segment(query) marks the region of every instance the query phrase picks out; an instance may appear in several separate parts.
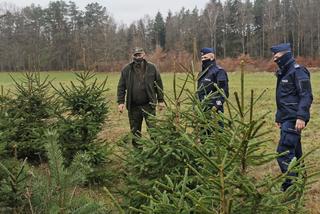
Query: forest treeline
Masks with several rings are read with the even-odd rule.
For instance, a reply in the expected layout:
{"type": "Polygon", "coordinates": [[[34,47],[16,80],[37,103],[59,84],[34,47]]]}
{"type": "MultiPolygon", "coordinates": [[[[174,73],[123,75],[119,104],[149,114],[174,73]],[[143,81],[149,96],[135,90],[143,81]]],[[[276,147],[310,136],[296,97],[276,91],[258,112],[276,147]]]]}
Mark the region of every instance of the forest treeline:
{"type": "Polygon", "coordinates": [[[0,3],[0,71],[40,70],[73,70],[92,69],[110,71],[118,70],[122,65],[130,59],[131,49],[135,46],[142,46],[156,61],[169,59],[167,69],[171,69],[173,59],[182,61],[189,59],[192,54],[194,46],[199,47],[207,46],[216,47],[218,58],[235,58],[244,53],[252,59],[271,59],[270,46],[275,43],[284,42],[291,42],[295,57],[303,57],[310,60],[315,60],[320,57],[320,0],[228,0],[222,1],[210,0],[203,9],[187,9],[183,8],[179,11],[170,11],[166,14],[157,13],[155,17],[145,16],[128,25],[120,23],[110,15],[107,8],[97,3],[90,3],[83,9],[79,9],[75,2],[59,0],[50,2],[47,8],[35,4],[22,8],[18,8],[9,3],[0,3]]]}

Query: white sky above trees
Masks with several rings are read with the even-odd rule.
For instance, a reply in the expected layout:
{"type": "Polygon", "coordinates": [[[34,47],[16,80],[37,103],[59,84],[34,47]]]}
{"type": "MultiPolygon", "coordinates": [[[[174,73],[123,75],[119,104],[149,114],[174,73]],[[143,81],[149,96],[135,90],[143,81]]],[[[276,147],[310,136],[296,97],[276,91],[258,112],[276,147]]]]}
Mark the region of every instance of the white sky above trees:
{"type": "MultiPolygon", "coordinates": [[[[93,2],[97,2],[101,5],[106,7],[108,11],[118,23],[130,24],[132,22],[144,17],[146,15],[154,17],[159,10],[165,19],[169,10],[173,12],[177,12],[183,7],[192,10],[195,6],[200,10],[204,8],[206,4],[210,0],[73,0],[79,8],[79,9],[83,10],[86,5],[93,2]]],[[[46,8],[51,0],[6,0],[4,1],[0,0],[0,4],[6,2],[10,4],[14,4],[19,7],[23,7],[28,6],[32,4],[39,5],[46,8]]],[[[70,0],[65,0],[66,3],[70,0]]]]}

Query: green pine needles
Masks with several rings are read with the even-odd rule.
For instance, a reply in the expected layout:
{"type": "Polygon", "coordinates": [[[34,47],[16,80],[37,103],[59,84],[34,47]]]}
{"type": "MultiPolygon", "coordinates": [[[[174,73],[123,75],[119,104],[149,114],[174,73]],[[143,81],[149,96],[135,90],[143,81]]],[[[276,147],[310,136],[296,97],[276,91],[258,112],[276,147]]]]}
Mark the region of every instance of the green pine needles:
{"type": "Polygon", "coordinates": [[[20,81],[12,78],[15,84],[15,90],[5,96],[2,94],[1,103],[1,123],[0,127],[1,135],[1,140],[0,144],[4,145],[6,156],[15,156],[23,159],[27,157],[29,162],[39,163],[46,160],[45,150],[42,137],[45,131],[51,124],[54,113],[55,104],[53,95],[47,92],[50,90],[50,83],[48,79],[48,76],[41,80],[39,73],[25,73],[20,81]]]}
{"type": "Polygon", "coordinates": [[[308,152],[300,160],[294,159],[288,167],[288,172],[284,174],[279,173],[273,174],[263,170],[271,164],[276,164],[275,158],[280,155],[268,149],[270,129],[265,125],[269,110],[257,112],[257,104],[263,99],[264,91],[257,95],[252,89],[247,103],[245,99],[245,86],[244,63],[241,63],[241,90],[226,98],[224,114],[208,109],[207,104],[212,96],[220,95],[225,96],[219,88],[217,94],[211,94],[201,103],[197,97],[196,84],[197,78],[193,64],[189,67],[180,66],[185,75],[174,73],[172,94],[166,94],[167,111],[157,116],[150,115],[152,126],[137,141],[140,147],[133,148],[123,143],[124,149],[113,153],[113,157],[117,156],[126,163],[117,166],[119,183],[102,189],[108,198],[109,207],[88,197],[86,189],[91,184],[111,184],[114,173],[109,166],[111,149],[106,140],[98,137],[104,126],[109,110],[109,104],[105,96],[107,80],[99,81],[92,72],[76,73],[76,80],[67,85],[55,85],[46,78],[41,79],[39,73],[26,73],[21,81],[15,80],[15,90],[6,94],[1,87],[0,108],[0,212],[21,213],[137,213],[160,214],[215,213],[226,214],[249,213],[255,214],[290,213],[303,213],[305,193],[318,174],[317,169],[307,163],[308,152]],[[281,182],[290,177],[294,183],[284,192],[280,191],[281,182]],[[36,163],[35,167],[27,165],[36,163]],[[289,176],[297,173],[296,177],[289,176]]]}
{"type": "Polygon", "coordinates": [[[3,157],[15,157],[18,159],[28,158],[28,162],[38,164],[47,162],[47,154],[44,145],[44,141],[43,137],[46,130],[53,127],[58,131],[58,140],[61,147],[66,166],[70,164],[78,152],[86,152],[89,156],[91,165],[94,169],[90,175],[88,182],[96,184],[103,183],[110,178],[111,174],[104,169],[107,163],[109,162],[108,157],[111,151],[105,140],[99,139],[98,135],[104,125],[109,109],[109,105],[105,93],[108,90],[106,86],[107,78],[99,82],[94,73],[88,72],[81,73],[75,73],[76,79],[66,86],[60,83],[60,88],[54,86],[48,76],[43,77],[38,73],[28,73],[24,74],[22,79],[16,79],[12,78],[15,84],[15,90],[5,94],[2,87],[2,93],[0,101],[0,139],[1,153],[3,157]]]}
{"type": "Polygon", "coordinates": [[[44,172],[46,173],[40,171],[33,179],[33,193],[30,200],[36,206],[32,209],[38,213],[104,213],[103,205],[95,202],[84,195],[78,193],[80,185],[84,184],[87,176],[91,169],[88,155],[81,153],[76,154],[70,166],[66,168],[64,165],[64,159],[58,143],[58,133],[55,131],[48,131],[46,134],[47,141],[46,142],[46,148],[49,161],[48,169],[44,172]]]}
{"type": "MultiPolygon", "coordinates": [[[[271,132],[265,127],[265,119],[268,111],[256,117],[255,106],[262,97],[265,91],[255,98],[253,89],[248,105],[244,101],[244,68],[242,64],[241,92],[234,92],[234,100],[226,97],[226,113],[222,114],[206,110],[206,100],[199,102],[193,89],[195,84],[196,77],[193,67],[189,69],[184,68],[188,75],[179,87],[174,82],[175,91],[174,98],[167,97],[168,103],[167,113],[155,119],[155,129],[150,129],[150,137],[141,138],[142,149],[133,151],[135,158],[130,157],[132,169],[131,176],[136,180],[135,190],[131,192],[129,203],[130,210],[134,213],[219,213],[227,214],[234,213],[299,213],[303,212],[304,195],[307,187],[318,173],[306,174],[307,169],[303,162],[309,154],[304,155],[300,160],[294,160],[290,163],[289,171],[298,173],[298,177],[292,177],[294,183],[285,193],[280,190],[281,183],[288,177],[288,173],[284,174],[270,174],[256,175],[255,170],[264,166],[268,163],[273,162],[279,154],[266,151],[266,147],[270,140],[267,135],[271,132]]],[[[220,94],[224,93],[218,89],[220,94]]]]}
{"type": "Polygon", "coordinates": [[[99,184],[103,183],[110,178],[111,174],[105,170],[105,166],[109,162],[108,157],[111,153],[111,149],[104,140],[98,138],[99,131],[101,131],[107,117],[109,110],[109,105],[105,93],[108,89],[106,88],[107,78],[106,78],[101,82],[99,82],[95,74],[90,72],[85,72],[81,73],[75,73],[76,77],[76,81],[71,81],[69,85],[64,85],[60,82],[60,89],[59,89],[52,85],[58,95],[61,105],[59,115],[59,119],[57,123],[57,128],[59,135],[59,143],[61,146],[67,166],[72,161],[75,155],[79,152],[85,152],[89,155],[90,161],[89,161],[94,170],[92,172],[89,176],[90,177],[89,182],[92,183],[99,184]]]}
{"type": "Polygon", "coordinates": [[[102,83],[98,83],[94,73],[87,72],[82,73],[76,73],[76,82],[71,81],[69,85],[65,86],[60,83],[60,89],[58,89],[52,85],[59,96],[61,101],[60,118],[58,122],[59,130],[59,140],[63,149],[64,156],[68,161],[72,160],[75,154],[79,151],[85,151],[89,149],[90,145],[97,138],[97,134],[100,132],[106,118],[106,114],[108,113],[108,104],[104,93],[109,89],[106,89],[106,78],[102,83]]]}
{"type": "Polygon", "coordinates": [[[79,187],[86,181],[86,177],[91,169],[89,162],[89,157],[84,153],[78,153],[68,168],[63,165],[64,159],[58,143],[58,135],[56,131],[46,131],[44,138],[44,142],[48,160],[48,167],[42,170],[38,169],[34,170],[29,169],[25,160],[17,170],[7,168],[1,162],[0,167],[6,172],[6,176],[3,176],[2,181],[0,185],[1,211],[12,213],[57,213],[61,214],[66,213],[106,213],[107,211],[103,204],[96,202],[79,192],[79,187]]]}

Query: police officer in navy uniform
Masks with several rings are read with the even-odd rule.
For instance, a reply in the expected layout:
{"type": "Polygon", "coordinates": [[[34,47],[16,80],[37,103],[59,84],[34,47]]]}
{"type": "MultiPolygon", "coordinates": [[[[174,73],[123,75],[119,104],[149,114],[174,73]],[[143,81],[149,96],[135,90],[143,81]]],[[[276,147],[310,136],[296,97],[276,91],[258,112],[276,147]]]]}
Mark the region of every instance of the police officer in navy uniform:
{"type": "Polygon", "coordinates": [[[198,97],[201,102],[209,95],[209,99],[206,106],[208,111],[215,107],[217,112],[224,112],[223,105],[225,100],[223,95],[217,92],[217,88],[213,85],[215,84],[222,90],[227,97],[229,96],[228,81],[228,77],[226,72],[223,68],[216,64],[215,52],[215,48],[202,48],[200,52],[201,53],[202,69],[198,76],[198,97]]]}
{"type": "MultiPolygon", "coordinates": [[[[271,51],[273,52],[273,59],[279,68],[276,73],[277,78],[276,95],[276,101],[277,109],[275,122],[277,127],[281,129],[280,134],[280,139],[277,151],[278,153],[289,152],[277,158],[278,163],[282,172],[283,173],[287,172],[289,164],[294,157],[298,159],[302,157],[301,136],[301,132],[307,124],[310,118],[310,109],[313,99],[309,71],[303,66],[296,64],[295,60],[293,57],[289,43],[283,43],[271,47],[271,51]]],[[[292,179],[286,179],[282,186],[282,190],[285,191],[292,183],[292,179]]],[[[297,176],[296,173],[289,173],[290,176],[297,176]]]]}

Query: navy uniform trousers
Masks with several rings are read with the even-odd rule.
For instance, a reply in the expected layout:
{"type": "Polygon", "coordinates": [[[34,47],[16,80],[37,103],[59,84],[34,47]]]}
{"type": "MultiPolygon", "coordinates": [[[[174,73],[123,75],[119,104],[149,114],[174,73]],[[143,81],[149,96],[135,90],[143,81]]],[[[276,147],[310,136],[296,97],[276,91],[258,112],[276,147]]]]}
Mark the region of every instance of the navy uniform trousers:
{"type": "MultiPolygon", "coordinates": [[[[302,157],[301,135],[301,133],[295,130],[295,121],[286,121],[281,124],[280,139],[279,144],[277,150],[278,153],[282,153],[288,151],[290,151],[288,153],[277,158],[278,163],[282,172],[283,173],[287,172],[289,164],[290,164],[291,160],[295,157],[298,159],[302,157]]],[[[284,183],[282,185],[282,190],[286,190],[292,183],[292,179],[286,179],[284,183]]],[[[297,176],[297,174],[295,173],[289,173],[289,176],[297,176]]]]}

